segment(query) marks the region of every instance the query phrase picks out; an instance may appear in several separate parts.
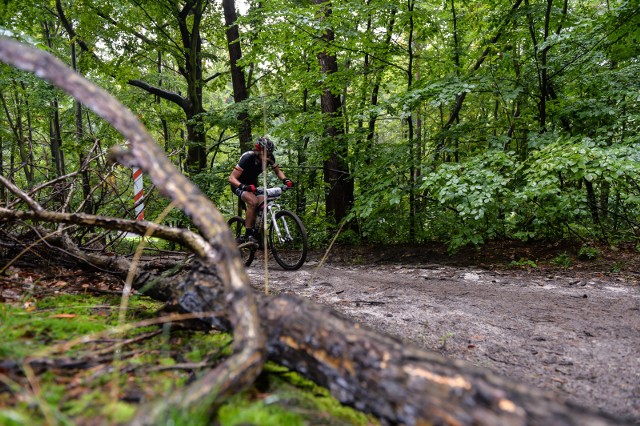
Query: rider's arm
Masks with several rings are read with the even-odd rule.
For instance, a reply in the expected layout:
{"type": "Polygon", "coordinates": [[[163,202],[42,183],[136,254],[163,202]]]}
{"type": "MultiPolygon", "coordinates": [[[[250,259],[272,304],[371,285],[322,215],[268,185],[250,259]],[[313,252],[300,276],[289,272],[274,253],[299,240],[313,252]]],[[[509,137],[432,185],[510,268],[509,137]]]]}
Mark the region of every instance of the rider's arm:
{"type": "Polygon", "coordinates": [[[273,170],[278,178],[282,181],[287,178],[286,177],[285,175],[282,171],[278,166],[277,164],[273,166],[273,170]]]}
{"type": "Polygon", "coordinates": [[[236,165],[234,169],[230,175],[228,179],[228,182],[232,185],[236,187],[240,187],[241,185],[241,181],[240,183],[239,179],[243,172],[243,169],[236,165]]]}

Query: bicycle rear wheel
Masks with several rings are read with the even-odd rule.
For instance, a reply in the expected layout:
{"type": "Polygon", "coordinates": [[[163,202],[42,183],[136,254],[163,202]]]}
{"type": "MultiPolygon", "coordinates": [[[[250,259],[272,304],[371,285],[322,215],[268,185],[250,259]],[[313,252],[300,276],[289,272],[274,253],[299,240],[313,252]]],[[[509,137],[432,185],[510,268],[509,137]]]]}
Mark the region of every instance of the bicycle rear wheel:
{"type": "Polygon", "coordinates": [[[231,230],[239,245],[240,255],[241,253],[242,260],[245,266],[250,266],[253,261],[255,257],[257,246],[256,244],[241,242],[241,241],[245,227],[244,224],[244,219],[238,216],[235,216],[229,219],[227,223],[231,230]]]}
{"type": "Polygon", "coordinates": [[[279,265],[286,270],[295,270],[300,268],[306,260],[307,252],[307,236],[306,231],[302,222],[293,212],[286,210],[276,212],[275,221],[271,223],[269,230],[269,245],[274,258],[279,265]]]}

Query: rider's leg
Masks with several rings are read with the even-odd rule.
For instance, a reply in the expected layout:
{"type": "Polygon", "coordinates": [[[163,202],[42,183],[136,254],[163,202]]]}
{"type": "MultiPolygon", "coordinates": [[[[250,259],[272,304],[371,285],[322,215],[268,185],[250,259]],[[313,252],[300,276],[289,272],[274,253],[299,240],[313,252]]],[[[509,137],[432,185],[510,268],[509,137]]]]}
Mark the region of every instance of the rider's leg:
{"type": "Polygon", "coordinates": [[[254,193],[245,192],[242,196],[242,198],[245,202],[247,206],[246,216],[245,220],[246,236],[251,237],[257,239],[257,230],[255,226],[256,219],[257,213],[257,208],[263,197],[256,197],[254,193]]]}
{"type": "Polygon", "coordinates": [[[242,197],[243,201],[245,201],[247,209],[246,212],[245,227],[249,229],[254,227],[257,213],[257,208],[259,201],[255,194],[248,192],[243,192],[242,197]]]}

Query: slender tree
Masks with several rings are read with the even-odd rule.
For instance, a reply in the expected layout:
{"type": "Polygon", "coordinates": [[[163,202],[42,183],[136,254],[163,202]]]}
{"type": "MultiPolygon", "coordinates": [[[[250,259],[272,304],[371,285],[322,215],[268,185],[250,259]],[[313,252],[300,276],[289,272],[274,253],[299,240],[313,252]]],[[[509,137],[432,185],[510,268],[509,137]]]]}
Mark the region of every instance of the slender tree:
{"type": "MultiPolygon", "coordinates": [[[[248,99],[248,90],[245,76],[243,68],[239,65],[242,55],[240,40],[239,28],[236,22],[237,16],[235,0],[223,0],[222,3],[224,11],[226,30],[226,35],[230,61],[230,66],[231,78],[235,103],[239,104],[248,99]]],[[[243,106],[237,116],[239,124],[239,139],[241,152],[250,150],[252,145],[252,132],[250,118],[248,113],[243,106]]]]}
{"type": "MultiPolygon", "coordinates": [[[[326,209],[327,215],[338,223],[345,218],[353,201],[353,180],[349,172],[348,164],[346,160],[348,149],[344,136],[344,131],[340,124],[341,120],[342,108],[340,96],[335,89],[327,85],[323,89],[321,100],[322,112],[326,116],[325,133],[327,143],[329,148],[323,164],[324,180],[327,187],[326,198],[326,209]]],[[[327,79],[333,74],[338,72],[338,64],[336,56],[325,48],[333,43],[335,38],[334,31],[328,26],[322,34],[321,39],[325,46],[317,55],[321,70],[325,74],[327,79]]],[[[320,6],[319,19],[324,20],[330,17],[332,12],[329,0],[314,0],[315,4],[320,6]]]]}

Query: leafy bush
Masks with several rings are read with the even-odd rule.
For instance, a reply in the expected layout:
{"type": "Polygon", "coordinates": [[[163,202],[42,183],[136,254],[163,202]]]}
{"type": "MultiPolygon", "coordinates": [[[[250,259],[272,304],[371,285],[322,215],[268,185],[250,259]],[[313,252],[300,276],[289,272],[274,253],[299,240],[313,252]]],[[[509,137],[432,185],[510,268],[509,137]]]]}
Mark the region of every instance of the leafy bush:
{"type": "Polygon", "coordinates": [[[506,236],[508,232],[506,220],[516,207],[512,189],[513,175],[516,163],[513,154],[500,151],[491,151],[463,163],[443,164],[435,171],[425,176],[420,187],[436,203],[431,203],[429,214],[432,218],[429,225],[435,237],[448,239],[451,251],[469,244],[479,245],[489,239],[506,236]]]}
{"type": "Polygon", "coordinates": [[[555,265],[565,267],[563,268],[568,268],[571,264],[571,259],[568,253],[565,252],[558,255],[551,260],[551,263],[555,265]]]}
{"type": "Polygon", "coordinates": [[[578,258],[585,260],[593,260],[597,259],[600,255],[600,250],[594,247],[588,246],[582,246],[579,251],[578,254],[578,258]]]}
{"type": "Polygon", "coordinates": [[[640,169],[634,150],[624,146],[607,146],[587,138],[567,141],[559,137],[556,141],[532,153],[528,160],[521,166],[521,182],[514,194],[515,204],[519,206],[518,213],[514,218],[513,228],[517,229],[516,238],[547,238],[558,239],[580,235],[584,237],[612,236],[626,239],[629,228],[622,222],[634,221],[640,211],[640,195],[634,181],[640,169]],[[589,186],[594,193],[589,200],[589,186]]]}
{"type": "Polygon", "coordinates": [[[533,261],[528,259],[522,258],[517,261],[513,260],[510,264],[510,266],[516,268],[537,268],[538,265],[533,261]]]}

